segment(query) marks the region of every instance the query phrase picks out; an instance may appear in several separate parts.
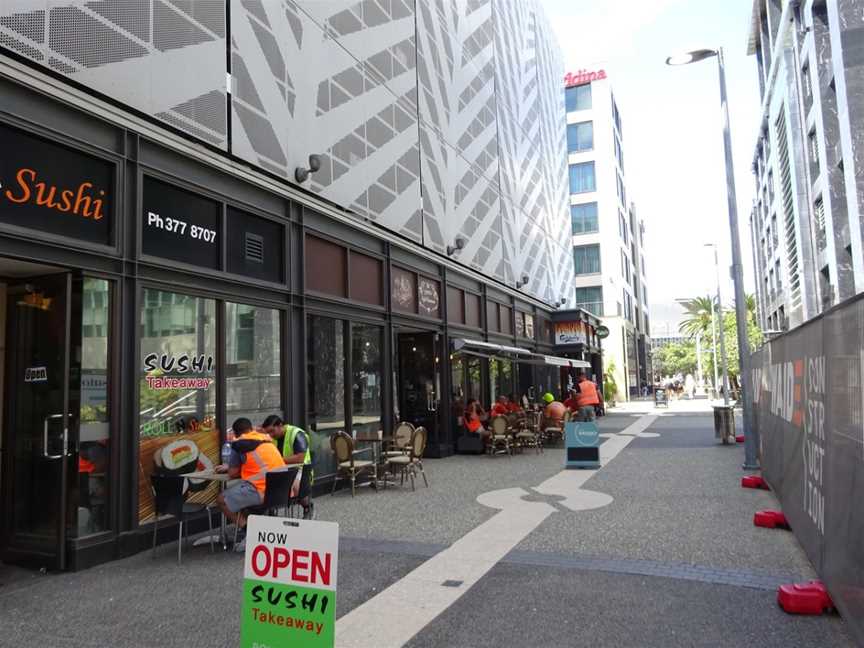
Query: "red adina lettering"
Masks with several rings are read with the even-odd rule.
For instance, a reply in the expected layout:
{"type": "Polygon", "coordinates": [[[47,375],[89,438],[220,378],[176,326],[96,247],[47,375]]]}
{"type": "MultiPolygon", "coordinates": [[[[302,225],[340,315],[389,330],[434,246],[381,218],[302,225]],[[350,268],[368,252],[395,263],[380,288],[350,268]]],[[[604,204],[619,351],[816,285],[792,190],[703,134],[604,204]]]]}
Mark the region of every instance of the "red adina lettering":
{"type": "Polygon", "coordinates": [[[596,80],[603,80],[607,78],[606,71],[602,69],[595,71],[590,71],[582,69],[575,73],[569,72],[564,76],[565,86],[568,87],[586,84],[596,80]]]}
{"type": "Polygon", "coordinates": [[[4,190],[3,194],[11,203],[24,204],[29,203],[66,213],[71,213],[77,216],[97,221],[102,219],[104,215],[102,211],[105,191],[97,188],[90,182],[82,182],[77,187],[65,189],[39,181],[37,171],[27,168],[21,168],[14,177],[18,186],[4,190]]]}

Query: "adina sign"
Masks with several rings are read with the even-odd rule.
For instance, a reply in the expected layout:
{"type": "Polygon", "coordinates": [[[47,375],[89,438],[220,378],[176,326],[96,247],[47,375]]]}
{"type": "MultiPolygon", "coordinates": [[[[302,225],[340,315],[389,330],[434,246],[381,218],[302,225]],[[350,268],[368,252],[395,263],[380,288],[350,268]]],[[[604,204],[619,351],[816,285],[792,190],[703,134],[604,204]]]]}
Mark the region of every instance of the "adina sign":
{"type": "Polygon", "coordinates": [[[241,648],[278,648],[284,646],[302,646],[306,648],[333,648],[335,637],[335,623],[338,544],[338,523],[298,520],[265,516],[249,516],[246,544],[242,616],[241,621],[241,648]]]}
{"type": "Polygon", "coordinates": [[[569,72],[564,76],[565,86],[568,87],[586,84],[596,80],[603,80],[607,78],[604,68],[596,71],[582,70],[576,71],[576,73],[569,72]]]}

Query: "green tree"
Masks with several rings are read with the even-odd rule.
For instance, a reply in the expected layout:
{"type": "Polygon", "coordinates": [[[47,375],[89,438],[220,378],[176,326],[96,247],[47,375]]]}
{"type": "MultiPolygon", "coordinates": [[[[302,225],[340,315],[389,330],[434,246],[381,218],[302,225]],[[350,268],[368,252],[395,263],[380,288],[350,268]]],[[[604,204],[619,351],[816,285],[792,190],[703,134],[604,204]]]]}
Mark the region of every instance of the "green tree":
{"type": "Polygon", "coordinates": [[[685,375],[689,373],[695,375],[697,366],[695,343],[689,340],[684,342],[670,344],[658,349],[654,356],[655,370],[664,376],[673,376],[678,373],[685,375]]]}
{"type": "MultiPolygon", "coordinates": [[[[740,371],[739,366],[736,315],[734,310],[725,309],[723,313],[723,330],[727,353],[727,359],[730,381],[733,385],[737,384],[740,371]]],[[[747,329],[748,341],[751,352],[759,348],[763,343],[763,338],[761,330],[757,323],[755,301],[752,295],[748,295],[746,304],[747,316],[747,329]]],[[[703,356],[703,365],[706,376],[713,376],[713,353],[709,344],[706,349],[702,349],[707,351],[707,356],[703,356]]],[[[718,374],[722,385],[722,361],[720,357],[719,332],[718,330],[718,347],[717,351],[718,357],[718,374]]]]}
{"type": "Polygon", "coordinates": [[[617,397],[618,389],[617,383],[614,377],[614,372],[616,371],[616,367],[614,361],[611,361],[606,365],[603,380],[603,393],[604,401],[610,405],[614,405],[617,397]]]}
{"type": "Polygon", "coordinates": [[[710,333],[712,321],[712,305],[714,302],[714,297],[699,297],[688,300],[682,304],[685,310],[685,316],[679,325],[679,331],[690,338],[694,338],[698,335],[708,332],[710,333]]]}

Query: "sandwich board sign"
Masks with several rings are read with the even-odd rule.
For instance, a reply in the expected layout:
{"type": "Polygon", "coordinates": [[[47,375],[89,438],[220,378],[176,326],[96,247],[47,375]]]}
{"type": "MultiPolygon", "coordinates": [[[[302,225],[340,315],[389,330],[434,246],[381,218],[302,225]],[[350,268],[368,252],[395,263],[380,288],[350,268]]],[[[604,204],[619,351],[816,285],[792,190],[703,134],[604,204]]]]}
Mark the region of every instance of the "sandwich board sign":
{"type": "Polygon", "coordinates": [[[241,626],[241,648],[281,648],[287,646],[302,646],[306,648],[333,648],[335,637],[336,589],[338,562],[338,523],[313,521],[254,515],[249,517],[247,528],[241,626]]]}

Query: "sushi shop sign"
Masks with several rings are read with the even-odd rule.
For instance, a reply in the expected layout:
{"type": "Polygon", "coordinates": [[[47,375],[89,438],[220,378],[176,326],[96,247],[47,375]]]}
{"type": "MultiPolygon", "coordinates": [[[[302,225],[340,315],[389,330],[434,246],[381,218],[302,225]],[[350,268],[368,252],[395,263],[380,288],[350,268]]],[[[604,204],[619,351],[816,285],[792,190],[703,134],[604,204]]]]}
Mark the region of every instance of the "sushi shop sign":
{"type": "Polygon", "coordinates": [[[284,646],[302,646],[306,648],[334,647],[338,545],[338,523],[289,519],[265,516],[250,516],[247,530],[241,626],[241,648],[278,648],[284,646]]]}

